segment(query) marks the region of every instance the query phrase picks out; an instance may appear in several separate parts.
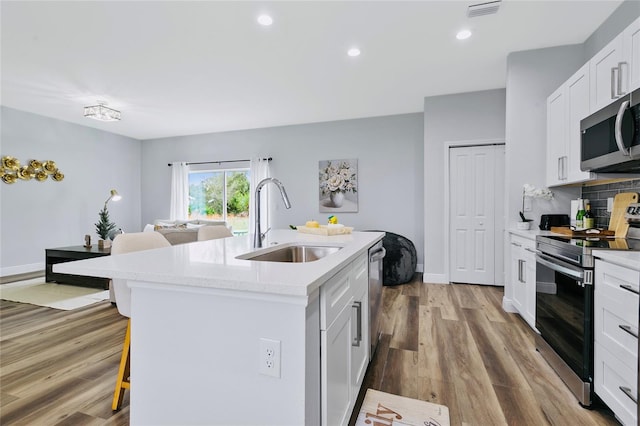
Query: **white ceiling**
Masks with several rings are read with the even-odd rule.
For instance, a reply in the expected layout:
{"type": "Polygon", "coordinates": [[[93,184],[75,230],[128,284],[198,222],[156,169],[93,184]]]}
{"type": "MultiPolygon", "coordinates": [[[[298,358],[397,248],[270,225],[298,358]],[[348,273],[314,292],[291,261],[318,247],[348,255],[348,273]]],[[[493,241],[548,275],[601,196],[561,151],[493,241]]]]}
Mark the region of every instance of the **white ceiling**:
{"type": "Polygon", "coordinates": [[[37,2],[1,0],[1,105],[142,139],[416,112],[423,110],[423,97],[505,87],[506,57],[509,52],[584,42],[622,1],[534,1],[504,0],[497,15],[466,18],[467,6],[484,1],[342,2],[184,2],[180,1],[102,2],[37,2]],[[105,123],[83,118],[83,107],[104,99],[110,106],[122,111],[122,122],[105,123]],[[256,16],[267,11],[275,19],[271,28],[257,25],[256,16]],[[454,36],[464,26],[475,32],[470,39],[460,42],[454,36]],[[347,57],[346,50],[356,44],[363,53],[357,58],[347,57]]]}

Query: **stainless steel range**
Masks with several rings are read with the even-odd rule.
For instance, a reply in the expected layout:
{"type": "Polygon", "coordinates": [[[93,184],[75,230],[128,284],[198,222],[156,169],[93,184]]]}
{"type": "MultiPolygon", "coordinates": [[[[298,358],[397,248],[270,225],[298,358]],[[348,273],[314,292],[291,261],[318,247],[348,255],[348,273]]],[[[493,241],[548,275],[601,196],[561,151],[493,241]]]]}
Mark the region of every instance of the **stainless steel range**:
{"type": "Polygon", "coordinates": [[[603,249],[612,250],[640,251],[640,204],[631,204],[625,216],[630,226],[627,238],[609,238],[594,236],[576,238],[567,236],[553,235],[536,236],[536,327],[540,333],[536,338],[536,348],[564,381],[583,406],[591,405],[593,397],[593,371],[594,367],[593,350],[593,290],[594,251],[603,249]]]}

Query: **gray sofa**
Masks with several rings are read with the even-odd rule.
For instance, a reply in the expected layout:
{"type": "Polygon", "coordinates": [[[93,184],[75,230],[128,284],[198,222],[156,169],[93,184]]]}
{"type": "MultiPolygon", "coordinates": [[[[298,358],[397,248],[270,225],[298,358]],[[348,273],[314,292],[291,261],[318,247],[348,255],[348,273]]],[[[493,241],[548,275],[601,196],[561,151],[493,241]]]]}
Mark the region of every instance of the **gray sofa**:
{"type": "Polygon", "coordinates": [[[177,220],[173,221],[169,220],[155,220],[152,229],[149,224],[145,229],[147,231],[153,231],[161,233],[172,245],[188,243],[197,241],[198,229],[203,226],[210,225],[222,225],[227,227],[232,232],[231,226],[228,225],[226,221],[220,221],[196,219],[196,220],[183,221],[177,220]]]}

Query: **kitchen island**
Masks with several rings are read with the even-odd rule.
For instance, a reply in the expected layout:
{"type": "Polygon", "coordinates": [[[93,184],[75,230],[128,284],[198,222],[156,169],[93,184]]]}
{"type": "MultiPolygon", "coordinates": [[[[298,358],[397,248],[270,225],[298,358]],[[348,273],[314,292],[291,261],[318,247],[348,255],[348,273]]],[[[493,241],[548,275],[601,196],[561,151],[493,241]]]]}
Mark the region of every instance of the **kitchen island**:
{"type": "Polygon", "coordinates": [[[255,261],[237,258],[254,251],[248,236],[205,241],[128,254],[54,265],[54,272],[124,279],[131,288],[132,335],[130,416],[131,424],[296,424],[344,424],[348,421],[369,360],[366,316],[367,250],[385,235],[377,232],[357,232],[347,235],[326,237],[275,229],[269,233],[260,252],[269,252],[290,244],[338,246],[340,250],[316,261],[304,263],[255,261]],[[275,362],[265,369],[265,359],[261,349],[266,342],[277,350],[275,362]]]}

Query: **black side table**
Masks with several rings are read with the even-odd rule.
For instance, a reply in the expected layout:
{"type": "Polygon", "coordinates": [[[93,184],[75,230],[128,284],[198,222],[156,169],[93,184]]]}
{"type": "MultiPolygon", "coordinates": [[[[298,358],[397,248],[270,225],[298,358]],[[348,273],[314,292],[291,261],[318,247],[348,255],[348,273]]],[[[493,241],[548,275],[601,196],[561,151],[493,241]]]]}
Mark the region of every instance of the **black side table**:
{"type": "Polygon", "coordinates": [[[89,248],[82,246],[75,246],[46,249],[46,265],[45,278],[47,282],[53,282],[89,287],[101,288],[105,290],[109,288],[109,279],[105,278],[82,276],[67,274],[53,272],[52,267],[54,264],[105,256],[110,256],[110,248],[103,249],[99,249],[97,244],[89,248]]]}

